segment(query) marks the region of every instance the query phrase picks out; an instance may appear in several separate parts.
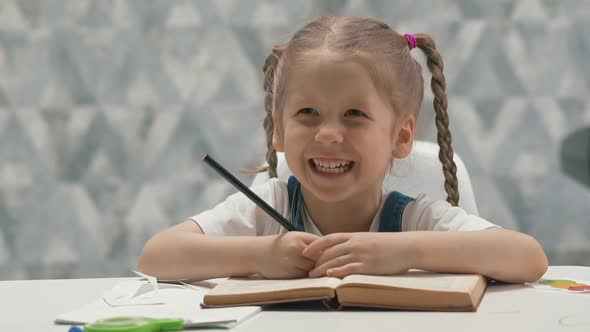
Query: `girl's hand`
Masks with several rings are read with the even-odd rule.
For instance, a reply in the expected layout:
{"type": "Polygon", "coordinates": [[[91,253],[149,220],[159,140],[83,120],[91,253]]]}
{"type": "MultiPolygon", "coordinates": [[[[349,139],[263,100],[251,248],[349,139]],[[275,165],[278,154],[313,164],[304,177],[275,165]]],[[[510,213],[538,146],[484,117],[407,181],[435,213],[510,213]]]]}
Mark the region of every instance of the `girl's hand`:
{"type": "Polygon", "coordinates": [[[309,272],[309,277],[315,277],[327,276],[341,278],[351,274],[368,274],[381,275],[406,273],[411,267],[414,253],[409,242],[399,233],[374,233],[336,233],[327,235],[318,239],[303,250],[303,256],[315,262],[315,268],[309,272]]]}
{"type": "Polygon", "coordinates": [[[314,261],[307,258],[302,255],[303,250],[311,243],[319,238],[318,236],[303,232],[296,232],[292,231],[284,234],[264,237],[265,242],[261,248],[261,255],[258,256],[258,267],[257,272],[266,278],[272,279],[297,278],[308,277],[309,271],[313,269],[315,264],[314,261]]]}

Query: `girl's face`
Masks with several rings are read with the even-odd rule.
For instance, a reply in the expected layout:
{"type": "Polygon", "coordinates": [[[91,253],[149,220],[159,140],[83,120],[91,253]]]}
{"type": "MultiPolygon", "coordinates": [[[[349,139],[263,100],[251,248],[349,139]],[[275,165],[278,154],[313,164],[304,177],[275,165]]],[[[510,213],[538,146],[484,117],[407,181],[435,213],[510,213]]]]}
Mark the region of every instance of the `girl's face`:
{"type": "Polygon", "coordinates": [[[388,102],[381,98],[368,72],[362,64],[351,59],[344,59],[320,53],[312,53],[305,57],[305,62],[293,69],[287,78],[284,107],[281,114],[273,114],[275,122],[273,140],[276,151],[284,151],[289,168],[302,185],[305,190],[321,201],[332,202],[344,201],[348,199],[364,199],[380,197],[383,179],[393,157],[404,157],[410,151],[413,138],[414,121],[412,115],[400,125],[401,129],[395,130],[396,117],[388,102]]]}

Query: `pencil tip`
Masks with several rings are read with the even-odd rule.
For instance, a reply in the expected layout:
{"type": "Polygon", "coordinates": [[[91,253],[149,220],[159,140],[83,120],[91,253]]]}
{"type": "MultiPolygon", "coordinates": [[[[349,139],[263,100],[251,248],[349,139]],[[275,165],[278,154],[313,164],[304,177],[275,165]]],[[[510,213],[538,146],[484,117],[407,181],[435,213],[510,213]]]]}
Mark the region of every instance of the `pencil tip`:
{"type": "Polygon", "coordinates": [[[202,160],[205,160],[208,156],[208,154],[204,154],[204,157],[203,155],[202,160]]]}

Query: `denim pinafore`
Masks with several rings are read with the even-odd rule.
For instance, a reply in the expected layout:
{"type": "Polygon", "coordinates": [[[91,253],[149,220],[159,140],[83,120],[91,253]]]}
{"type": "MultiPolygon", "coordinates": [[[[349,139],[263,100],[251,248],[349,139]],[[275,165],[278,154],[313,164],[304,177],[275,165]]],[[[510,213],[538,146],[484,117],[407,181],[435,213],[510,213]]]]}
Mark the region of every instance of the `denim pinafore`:
{"type": "MultiPolygon", "coordinates": [[[[406,205],[414,199],[396,191],[392,191],[386,198],[380,218],[378,232],[401,232],[402,228],[402,216],[406,205]]],[[[291,214],[291,221],[294,225],[297,231],[305,232],[302,212],[302,208],[303,200],[301,190],[301,186],[299,182],[294,176],[290,176],[288,183],[288,191],[291,214]]]]}

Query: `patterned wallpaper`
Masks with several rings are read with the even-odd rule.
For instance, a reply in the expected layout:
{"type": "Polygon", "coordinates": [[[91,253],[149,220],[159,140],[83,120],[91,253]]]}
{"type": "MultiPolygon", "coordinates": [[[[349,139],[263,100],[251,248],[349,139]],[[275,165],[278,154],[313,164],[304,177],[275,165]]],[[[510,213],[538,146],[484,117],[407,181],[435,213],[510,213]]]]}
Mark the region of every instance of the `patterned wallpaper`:
{"type": "MultiPolygon", "coordinates": [[[[432,33],[446,61],[451,121],[455,147],[470,171],[481,215],[501,225],[529,233],[541,240],[553,264],[590,264],[590,190],[563,173],[560,158],[561,142],[573,131],[590,126],[590,1],[523,0],[301,1],[199,0],[189,1],[99,0],[1,0],[0,5],[0,279],[13,279],[124,276],[133,268],[144,242],[154,233],[218,202],[234,190],[199,161],[206,151],[234,172],[259,163],[264,157],[262,92],[260,68],[272,44],[283,41],[310,18],[320,14],[365,15],[380,18],[400,32],[423,32],[432,33]]],[[[435,132],[429,94],[419,124],[419,139],[434,140],[435,132]]]]}

